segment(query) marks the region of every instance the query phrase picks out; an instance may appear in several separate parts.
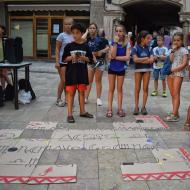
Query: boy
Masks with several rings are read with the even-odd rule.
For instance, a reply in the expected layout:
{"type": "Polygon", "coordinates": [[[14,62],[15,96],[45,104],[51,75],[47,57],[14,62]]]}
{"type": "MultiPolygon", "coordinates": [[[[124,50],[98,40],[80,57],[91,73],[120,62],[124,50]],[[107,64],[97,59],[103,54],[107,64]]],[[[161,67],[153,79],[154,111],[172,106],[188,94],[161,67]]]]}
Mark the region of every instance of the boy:
{"type": "Polygon", "coordinates": [[[80,113],[80,117],[91,118],[94,116],[85,111],[85,91],[89,83],[88,76],[87,63],[93,62],[93,57],[92,53],[89,49],[89,46],[84,41],[82,38],[83,33],[85,32],[85,28],[79,23],[75,23],[71,28],[71,30],[74,40],[73,42],[66,45],[64,50],[63,57],[63,62],[67,62],[65,78],[66,91],[68,96],[68,113],[67,122],[69,123],[73,123],[75,122],[74,118],[72,114],[73,107],[73,103],[76,90],[78,90],[79,94],[80,113]]]}
{"type": "Polygon", "coordinates": [[[167,97],[166,90],[166,76],[163,76],[161,71],[163,67],[164,63],[164,62],[166,58],[169,54],[168,50],[165,46],[164,48],[164,37],[160,35],[158,35],[157,38],[157,42],[158,46],[153,49],[153,53],[155,60],[153,67],[154,86],[154,90],[151,95],[152,96],[157,96],[158,94],[158,82],[159,76],[162,81],[162,85],[163,89],[162,97],[167,97]]]}

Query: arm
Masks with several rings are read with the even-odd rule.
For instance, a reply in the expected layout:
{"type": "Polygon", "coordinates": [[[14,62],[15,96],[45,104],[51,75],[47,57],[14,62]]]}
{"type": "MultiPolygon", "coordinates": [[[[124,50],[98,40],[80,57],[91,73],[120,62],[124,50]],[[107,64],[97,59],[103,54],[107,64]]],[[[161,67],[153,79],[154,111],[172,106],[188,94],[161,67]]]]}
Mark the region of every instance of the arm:
{"type": "Polygon", "coordinates": [[[182,64],[174,68],[172,68],[171,72],[179,72],[183,70],[188,64],[188,55],[186,54],[187,55],[183,55],[182,64]]]}
{"type": "Polygon", "coordinates": [[[87,39],[88,32],[88,28],[84,34],[83,33],[82,39],[85,40],[87,39]]]}
{"type": "Polygon", "coordinates": [[[56,59],[55,66],[57,69],[60,65],[59,66],[60,55],[59,55],[62,43],[60,41],[56,40],[56,53],[55,51],[56,55],[55,57],[56,59]]]}
{"type": "Polygon", "coordinates": [[[115,59],[116,58],[117,50],[117,44],[113,44],[113,46],[111,46],[111,59],[115,59]]]}
{"type": "Polygon", "coordinates": [[[116,56],[116,58],[114,59],[121,61],[129,61],[130,57],[130,48],[127,48],[126,51],[126,55],[124,56],[116,56]]]}
{"type": "Polygon", "coordinates": [[[148,57],[140,58],[137,57],[137,55],[133,55],[133,59],[135,63],[138,63],[147,64],[147,61],[150,59],[148,57]]]}

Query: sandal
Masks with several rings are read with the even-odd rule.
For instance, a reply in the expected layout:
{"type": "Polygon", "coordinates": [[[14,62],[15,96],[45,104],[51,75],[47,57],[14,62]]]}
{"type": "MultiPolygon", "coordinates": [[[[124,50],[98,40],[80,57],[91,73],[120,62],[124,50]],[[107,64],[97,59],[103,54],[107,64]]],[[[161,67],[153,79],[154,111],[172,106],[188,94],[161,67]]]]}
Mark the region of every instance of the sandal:
{"type": "Polygon", "coordinates": [[[113,117],[113,113],[112,110],[108,110],[106,114],[106,117],[110,118],[113,117]]]}
{"type": "Polygon", "coordinates": [[[164,121],[169,122],[178,122],[179,121],[179,117],[177,116],[175,116],[172,114],[167,116],[164,118],[164,121]]]}
{"type": "Polygon", "coordinates": [[[79,117],[89,118],[93,118],[95,117],[91,114],[87,112],[84,113],[79,115],[81,116],[79,117]]]}
{"type": "Polygon", "coordinates": [[[145,107],[141,109],[141,114],[144,115],[148,115],[148,113],[145,107]]]}
{"type": "Polygon", "coordinates": [[[125,112],[121,109],[120,111],[119,109],[117,113],[119,117],[125,117],[126,116],[125,112]]]}
{"type": "Polygon", "coordinates": [[[75,123],[74,117],[72,116],[68,116],[67,118],[67,122],[70,123],[75,123]]]}
{"type": "Polygon", "coordinates": [[[138,109],[134,109],[133,115],[139,115],[139,107],[138,109]]]}

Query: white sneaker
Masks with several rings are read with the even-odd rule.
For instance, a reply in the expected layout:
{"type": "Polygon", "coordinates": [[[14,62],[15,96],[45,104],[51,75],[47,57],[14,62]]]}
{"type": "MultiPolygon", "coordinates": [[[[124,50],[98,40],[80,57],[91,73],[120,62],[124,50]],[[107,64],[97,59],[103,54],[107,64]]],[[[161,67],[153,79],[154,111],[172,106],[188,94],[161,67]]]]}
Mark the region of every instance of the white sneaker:
{"type": "Polygon", "coordinates": [[[56,104],[58,107],[64,107],[66,104],[63,100],[59,99],[57,99],[56,104]]]}
{"type": "Polygon", "coordinates": [[[102,106],[103,105],[102,100],[98,98],[97,100],[97,104],[98,106],[102,106]]]}

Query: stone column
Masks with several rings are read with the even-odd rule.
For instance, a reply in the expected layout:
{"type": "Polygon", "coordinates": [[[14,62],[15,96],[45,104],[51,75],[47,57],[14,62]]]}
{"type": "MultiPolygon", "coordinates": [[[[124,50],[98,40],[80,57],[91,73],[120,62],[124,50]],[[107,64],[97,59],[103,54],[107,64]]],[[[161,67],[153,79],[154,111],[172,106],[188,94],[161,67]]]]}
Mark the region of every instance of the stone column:
{"type": "Polygon", "coordinates": [[[104,18],[103,20],[104,16],[104,0],[91,0],[90,13],[90,22],[93,22],[97,24],[99,28],[102,28],[104,25],[104,18]]]}

